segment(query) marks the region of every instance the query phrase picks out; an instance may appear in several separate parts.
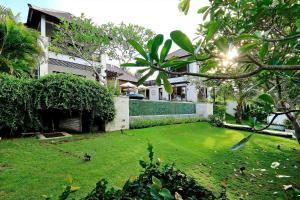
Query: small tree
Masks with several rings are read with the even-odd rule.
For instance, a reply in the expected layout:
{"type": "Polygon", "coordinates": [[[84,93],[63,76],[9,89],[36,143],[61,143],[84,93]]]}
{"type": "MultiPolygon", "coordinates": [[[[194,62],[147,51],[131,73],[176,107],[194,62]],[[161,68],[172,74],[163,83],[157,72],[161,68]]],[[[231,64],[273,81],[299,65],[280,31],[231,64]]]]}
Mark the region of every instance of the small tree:
{"type": "Polygon", "coordinates": [[[0,9],[0,71],[3,72],[18,76],[24,75],[32,75],[36,66],[37,66],[39,59],[42,55],[42,51],[38,45],[37,41],[39,37],[37,32],[33,30],[27,28],[20,22],[18,22],[18,17],[13,15],[10,9],[5,8],[1,6],[0,9]]]}
{"type": "MultiPolygon", "coordinates": [[[[140,82],[144,81],[156,71],[159,71],[157,79],[158,84],[162,79],[167,92],[172,92],[172,87],[167,78],[167,74],[180,75],[187,75],[212,79],[219,79],[223,80],[230,79],[236,80],[249,78],[255,75],[262,75],[266,73],[282,72],[291,77],[299,77],[300,63],[299,57],[300,47],[299,43],[300,33],[300,4],[296,1],[267,1],[261,0],[255,1],[242,0],[238,1],[210,1],[208,6],[200,8],[197,12],[203,15],[204,22],[200,24],[198,29],[199,39],[194,46],[191,41],[185,34],[180,31],[173,31],[170,35],[172,40],[167,40],[159,55],[158,50],[163,41],[163,35],[157,35],[149,44],[147,50],[135,41],[129,41],[132,46],[136,48],[142,57],[136,58],[136,62],[124,64],[124,66],[147,66],[148,70],[144,77],[141,78],[140,82]],[[191,54],[184,61],[177,58],[166,60],[166,54],[168,54],[172,41],[191,54]],[[184,64],[192,63],[199,62],[200,73],[184,72],[175,72],[170,69],[179,67],[184,64]]],[[[297,139],[300,145],[300,125],[297,121],[297,115],[292,113],[300,112],[300,110],[291,107],[288,102],[281,98],[280,107],[275,110],[275,117],[284,114],[290,119],[294,127],[297,139]]],[[[187,14],[190,0],[182,0],[179,7],[187,14]]],[[[269,95],[263,95],[261,99],[272,102],[269,95]]]]}
{"type": "Polygon", "coordinates": [[[137,41],[145,47],[148,41],[155,36],[155,33],[151,30],[141,26],[134,24],[128,24],[122,23],[118,25],[112,23],[108,23],[100,26],[100,28],[104,35],[109,35],[111,39],[109,43],[102,48],[107,54],[111,58],[116,60],[120,63],[128,62],[134,59],[138,54],[138,53],[127,41],[130,39],[137,41]]]}
{"type": "Polygon", "coordinates": [[[104,79],[101,75],[101,69],[103,67],[99,61],[101,61],[101,55],[105,53],[102,47],[109,43],[109,36],[102,34],[100,27],[94,24],[91,19],[86,18],[83,14],[79,17],[73,17],[72,22],[62,19],[60,24],[56,25],[56,30],[54,33],[50,48],[58,53],[62,53],[67,54],[73,57],[78,57],[86,61],[91,66],[96,77],[96,80],[105,83],[104,79]]]}

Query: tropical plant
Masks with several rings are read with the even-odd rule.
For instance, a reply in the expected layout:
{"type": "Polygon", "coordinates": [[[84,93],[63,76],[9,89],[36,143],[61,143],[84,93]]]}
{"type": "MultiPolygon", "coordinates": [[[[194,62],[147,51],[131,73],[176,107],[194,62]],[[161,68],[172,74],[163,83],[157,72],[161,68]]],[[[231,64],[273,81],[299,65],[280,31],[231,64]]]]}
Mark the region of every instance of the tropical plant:
{"type": "Polygon", "coordinates": [[[113,23],[108,23],[100,25],[101,32],[105,35],[109,35],[110,39],[109,43],[101,47],[109,57],[116,60],[120,63],[128,62],[138,55],[136,50],[130,45],[126,42],[130,39],[137,41],[144,47],[149,40],[155,36],[155,33],[151,30],[139,25],[133,24],[128,24],[122,23],[117,25],[113,23]]]}
{"type": "MultiPolygon", "coordinates": [[[[141,57],[137,57],[134,63],[127,63],[123,65],[128,67],[145,66],[145,75],[141,78],[139,83],[143,82],[157,71],[159,72],[156,81],[159,85],[163,80],[166,91],[172,93],[172,87],[167,78],[167,74],[180,75],[187,75],[212,79],[233,79],[233,80],[262,75],[266,73],[278,73],[282,72],[289,77],[294,77],[294,85],[300,85],[298,81],[300,68],[299,61],[299,56],[300,46],[298,41],[300,37],[300,5],[298,1],[267,1],[263,0],[253,1],[244,0],[236,1],[225,1],[215,0],[209,2],[209,5],[201,8],[197,12],[203,15],[204,21],[198,27],[199,40],[194,44],[183,32],[177,30],[170,33],[171,40],[167,40],[159,55],[158,51],[163,42],[163,35],[158,35],[148,43],[148,48],[144,49],[137,41],[129,41],[130,44],[140,53],[141,57]],[[176,57],[166,60],[166,55],[169,51],[172,41],[191,55],[182,60],[176,57]],[[175,72],[171,69],[175,69],[185,64],[189,64],[194,62],[202,63],[199,66],[200,73],[184,72],[175,72]]],[[[300,126],[296,119],[295,111],[284,98],[280,98],[280,114],[286,114],[296,130],[296,136],[300,144],[300,126]]],[[[181,0],[180,7],[182,11],[186,14],[188,13],[190,0],[181,0]]],[[[279,90],[276,95],[280,95],[279,90]]]]}
{"type": "Polygon", "coordinates": [[[48,117],[52,117],[58,119],[63,115],[72,115],[72,113],[84,113],[86,118],[90,120],[91,124],[94,120],[103,121],[111,121],[115,115],[114,103],[111,95],[106,88],[96,82],[72,75],[64,74],[52,74],[39,79],[17,78],[13,76],[4,74],[0,74],[0,130],[5,128],[11,130],[11,132],[43,129],[43,114],[48,117]]]}
{"type": "Polygon", "coordinates": [[[0,13],[0,72],[6,72],[17,76],[28,75],[33,75],[34,71],[42,56],[42,51],[40,47],[37,42],[39,37],[38,33],[35,31],[25,27],[22,23],[17,21],[18,16],[14,16],[10,9],[5,8],[1,6],[0,13]]]}
{"type": "Polygon", "coordinates": [[[159,158],[156,162],[154,159],[154,154],[152,145],[148,145],[149,158],[149,162],[141,160],[140,165],[143,169],[139,176],[135,179],[130,179],[126,182],[121,190],[112,188],[108,190],[107,186],[108,182],[103,179],[97,183],[95,188],[83,199],[88,200],[92,200],[101,199],[105,200],[114,199],[140,199],[151,200],[149,199],[158,200],[177,200],[188,199],[192,200],[211,199],[226,199],[225,187],[219,198],[218,198],[210,191],[201,186],[193,179],[189,177],[183,172],[180,170],[176,169],[174,164],[167,164],[162,167],[159,158]]]}

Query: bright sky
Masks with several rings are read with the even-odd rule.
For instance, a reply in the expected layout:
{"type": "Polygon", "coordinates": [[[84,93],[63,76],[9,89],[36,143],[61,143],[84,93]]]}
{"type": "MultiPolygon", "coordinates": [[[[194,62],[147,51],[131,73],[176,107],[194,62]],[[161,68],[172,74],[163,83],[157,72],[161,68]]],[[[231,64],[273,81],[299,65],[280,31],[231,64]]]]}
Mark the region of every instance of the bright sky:
{"type": "MultiPolygon", "coordinates": [[[[153,30],[154,32],[163,34],[167,39],[171,31],[176,30],[180,30],[184,32],[192,39],[196,37],[195,33],[197,28],[198,24],[202,22],[202,16],[198,14],[196,10],[208,4],[208,0],[191,0],[191,7],[188,15],[186,16],[178,10],[178,6],[179,0],[0,0],[0,5],[4,5],[6,7],[11,8],[14,14],[19,13],[21,14],[21,21],[26,22],[28,10],[27,2],[37,6],[47,8],[66,11],[78,16],[83,12],[87,17],[92,18],[95,23],[100,24],[110,22],[119,23],[123,22],[137,24],[153,30]]],[[[178,49],[174,44],[171,51],[178,49]]]]}
{"type": "Polygon", "coordinates": [[[195,32],[198,24],[202,21],[202,17],[197,14],[197,9],[206,5],[208,0],[191,0],[191,8],[189,14],[186,16],[178,10],[178,6],[179,0],[0,0],[0,4],[12,9],[14,13],[21,13],[21,21],[25,22],[27,18],[28,8],[27,3],[42,7],[55,9],[69,12],[77,16],[83,13],[88,17],[92,18],[94,22],[100,24],[110,22],[119,23],[121,22],[138,24],[151,29],[157,33],[161,33],[168,37],[170,32],[177,29],[181,30],[193,38],[195,37],[195,32]]]}

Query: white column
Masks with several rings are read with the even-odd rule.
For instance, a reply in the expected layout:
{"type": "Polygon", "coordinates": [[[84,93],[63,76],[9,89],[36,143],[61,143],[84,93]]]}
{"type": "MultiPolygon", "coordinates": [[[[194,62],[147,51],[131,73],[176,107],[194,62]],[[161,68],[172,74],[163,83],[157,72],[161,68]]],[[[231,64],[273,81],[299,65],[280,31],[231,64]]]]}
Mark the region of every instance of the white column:
{"type": "Polygon", "coordinates": [[[49,58],[48,43],[49,45],[48,39],[47,37],[43,37],[41,36],[38,41],[41,48],[44,54],[45,55],[41,58],[39,68],[38,70],[39,74],[38,72],[39,77],[46,75],[49,73],[48,66],[48,56],[49,58]]]}
{"type": "Polygon", "coordinates": [[[106,72],[107,66],[106,68],[107,62],[107,58],[106,54],[102,54],[101,57],[101,72],[100,76],[102,77],[100,77],[106,84],[107,80],[106,78],[107,78],[106,72]]]}
{"type": "Polygon", "coordinates": [[[41,15],[40,27],[41,31],[40,29],[41,33],[41,36],[46,37],[46,20],[45,15],[41,15]]]}

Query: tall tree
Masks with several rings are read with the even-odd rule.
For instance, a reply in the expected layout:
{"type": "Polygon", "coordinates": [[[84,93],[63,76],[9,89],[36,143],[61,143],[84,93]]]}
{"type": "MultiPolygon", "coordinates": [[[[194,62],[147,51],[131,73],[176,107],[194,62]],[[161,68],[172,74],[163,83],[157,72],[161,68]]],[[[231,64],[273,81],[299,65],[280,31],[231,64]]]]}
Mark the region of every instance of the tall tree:
{"type": "MultiPolygon", "coordinates": [[[[141,78],[141,82],[151,75],[156,71],[160,72],[157,78],[158,83],[162,80],[168,92],[172,92],[172,88],[165,74],[184,75],[203,77],[210,79],[243,79],[269,72],[284,72],[287,76],[300,77],[300,59],[299,55],[300,49],[300,5],[298,1],[282,1],[250,0],[228,1],[215,0],[209,2],[209,5],[199,9],[197,12],[203,15],[204,21],[198,27],[199,39],[194,46],[191,41],[185,34],[180,31],[174,31],[170,34],[172,41],[167,39],[158,57],[158,50],[163,41],[163,35],[157,35],[149,44],[147,49],[145,49],[135,41],[129,41],[131,45],[137,49],[142,57],[136,58],[136,62],[124,64],[124,66],[148,66],[148,72],[145,76],[141,78]],[[177,58],[166,60],[164,55],[168,53],[170,44],[173,41],[181,48],[191,54],[184,61],[177,58]],[[171,69],[193,62],[201,63],[200,67],[200,73],[182,72],[175,72],[171,69]]],[[[287,102],[282,101],[280,109],[275,110],[277,116],[283,114],[293,116],[288,118],[293,122],[294,128],[296,132],[296,137],[300,144],[300,124],[297,122],[295,113],[300,111],[293,107],[287,102]]],[[[185,14],[188,12],[190,0],[181,0],[180,7],[185,14]]],[[[270,99],[265,95],[263,99],[270,99]]]]}
{"type": "Polygon", "coordinates": [[[79,18],[74,16],[71,22],[62,18],[60,23],[56,25],[56,30],[53,35],[50,45],[50,49],[58,53],[63,53],[74,57],[78,57],[86,61],[92,67],[97,81],[105,83],[104,79],[101,75],[101,71],[103,67],[101,64],[101,56],[104,52],[102,47],[109,43],[109,36],[102,34],[101,30],[99,26],[93,23],[91,19],[87,18],[82,14],[79,18]]]}
{"type": "Polygon", "coordinates": [[[101,31],[106,35],[109,35],[111,39],[109,43],[103,47],[110,58],[117,60],[120,64],[126,62],[128,62],[138,55],[138,52],[127,42],[130,38],[140,43],[144,48],[148,41],[155,36],[155,33],[150,29],[145,28],[145,27],[134,24],[128,24],[122,23],[117,25],[113,23],[108,23],[100,26],[101,31]]]}
{"type": "Polygon", "coordinates": [[[18,22],[18,17],[13,15],[10,9],[1,6],[0,11],[0,71],[9,73],[15,75],[19,76],[24,75],[32,75],[42,55],[42,51],[37,42],[39,37],[38,33],[35,31],[27,28],[20,22],[18,22]]]}

